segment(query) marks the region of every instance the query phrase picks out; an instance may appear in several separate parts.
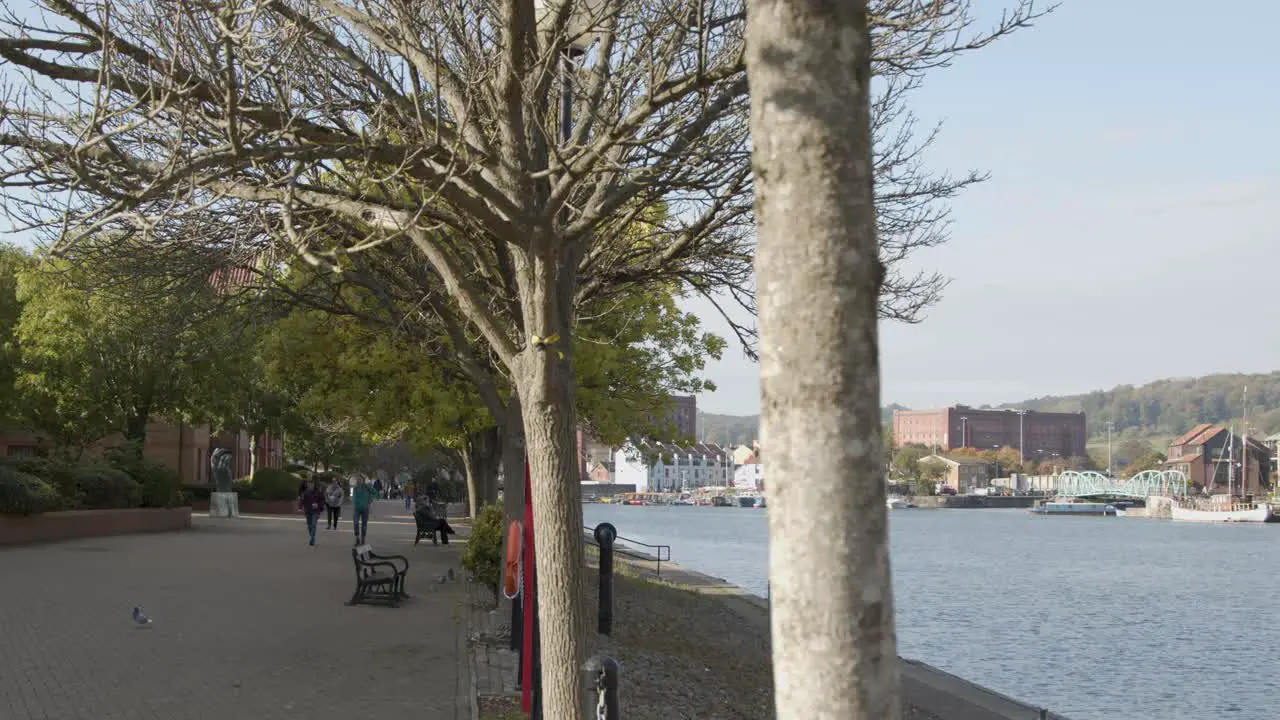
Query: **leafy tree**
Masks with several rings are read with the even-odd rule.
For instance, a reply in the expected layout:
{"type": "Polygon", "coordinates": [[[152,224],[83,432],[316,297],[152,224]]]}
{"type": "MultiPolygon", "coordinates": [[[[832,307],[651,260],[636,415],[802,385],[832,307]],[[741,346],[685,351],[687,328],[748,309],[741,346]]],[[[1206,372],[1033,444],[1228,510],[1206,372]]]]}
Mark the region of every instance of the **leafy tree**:
{"type": "Polygon", "coordinates": [[[1023,471],[1021,458],[1018,450],[1006,446],[995,452],[993,459],[1003,473],[1019,473],[1023,471]]]}
{"type": "Polygon", "coordinates": [[[892,462],[892,467],[895,478],[903,480],[910,481],[920,477],[920,461],[931,454],[931,450],[926,446],[919,444],[909,443],[898,449],[894,454],[892,462]]]}
{"type": "Polygon", "coordinates": [[[20,354],[16,339],[15,332],[21,313],[21,305],[18,294],[18,275],[31,261],[28,254],[15,246],[0,244],[0,428],[7,421],[12,420],[18,404],[14,384],[17,377],[20,354]]]}
{"type": "Polygon", "coordinates": [[[224,361],[236,352],[228,343],[233,331],[218,312],[217,297],[202,277],[175,287],[155,287],[142,280],[133,288],[93,288],[91,275],[100,269],[45,258],[18,273],[18,298],[23,304],[15,333],[22,352],[16,385],[22,395],[21,420],[49,435],[59,447],[72,452],[116,430],[129,440],[143,441],[147,423],[154,417],[188,418],[199,415],[212,383],[226,377],[224,361]]]}
{"type": "Polygon", "coordinates": [[[913,485],[918,495],[933,495],[936,491],[937,483],[943,480],[947,474],[947,466],[939,460],[927,460],[919,463],[919,474],[914,480],[913,485]]]}

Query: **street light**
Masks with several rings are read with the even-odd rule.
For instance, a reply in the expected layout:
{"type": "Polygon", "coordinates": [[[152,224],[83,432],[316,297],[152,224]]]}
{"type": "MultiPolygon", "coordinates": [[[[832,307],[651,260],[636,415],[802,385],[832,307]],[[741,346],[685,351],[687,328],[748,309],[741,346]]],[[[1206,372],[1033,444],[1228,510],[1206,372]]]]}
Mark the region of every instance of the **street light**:
{"type": "Polygon", "coordinates": [[[1027,410],[1022,410],[1018,413],[1020,418],[1019,425],[1019,465],[1024,464],[1024,450],[1023,450],[1025,441],[1024,430],[1024,420],[1027,410]]]}
{"type": "Polygon", "coordinates": [[[1112,431],[1114,423],[1111,421],[1107,421],[1107,450],[1108,454],[1107,473],[1108,477],[1112,477],[1112,431]]]}
{"type": "MultiPolygon", "coordinates": [[[[566,146],[571,140],[573,122],[572,112],[573,108],[572,79],[574,62],[586,53],[597,40],[597,27],[602,17],[605,4],[605,0],[568,0],[573,3],[563,26],[562,61],[560,65],[561,85],[560,141],[566,146]]],[[[556,21],[563,4],[555,0],[533,0],[539,30],[549,30],[556,21]]]]}

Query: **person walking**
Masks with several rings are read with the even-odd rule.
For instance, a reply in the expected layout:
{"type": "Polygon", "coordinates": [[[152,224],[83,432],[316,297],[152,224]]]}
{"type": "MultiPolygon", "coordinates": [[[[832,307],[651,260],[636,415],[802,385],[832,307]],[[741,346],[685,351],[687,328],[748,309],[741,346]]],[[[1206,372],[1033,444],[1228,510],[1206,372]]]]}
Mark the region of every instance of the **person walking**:
{"type": "Polygon", "coordinates": [[[328,522],[327,529],[334,529],[338,528],[342,506],[346,499],[346,493],[341,480],[335,477],[326,489],[325,493],[325,497],[328,514],[327,517],[328,522]]]}
{"type": "Polygon", "coordinates": [[[365,544],[371,506],[377,497],[377,490],[367,482],[365,478],[359,477],[356,482],[353,494],[353,528],[355,536],[355,545],[365,544]]]}
{"type": "Polygon", "coordinates": [[[309,545],[314,546],[316,541],[316,533],[319,515],[323,510],[326,504],[324,493],[318,488],[315,479],[309,479],[299,499],[299,506],[305,515],[309,539],[309,545]]]}
{"type": "Polygon", "coordinates": [[[404,506],[406,511],[411,510],[414,495],[415,487],[414,483],[412,481],[408,481],[403,485],[404,493],[404,506]]]}

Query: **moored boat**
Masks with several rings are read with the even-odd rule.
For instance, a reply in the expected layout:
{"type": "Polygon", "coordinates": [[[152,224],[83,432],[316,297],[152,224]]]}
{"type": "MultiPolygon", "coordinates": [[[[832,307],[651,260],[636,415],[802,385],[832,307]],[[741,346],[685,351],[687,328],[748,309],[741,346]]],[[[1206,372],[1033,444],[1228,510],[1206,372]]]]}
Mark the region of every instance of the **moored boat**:
{"type": "Polygon", "coordinates": [[[1051,501],[1046,501],[1028,511],[1035,514],[1050,515],[1097,516],[1117,516],[1116,506],[1105,503],[1075,501],[1070,499],[1058,499],[1051,501]]]}
{"type": "Polygon", "coordinates": [[[898,509],[906,509],[912,507],[911,504],[901,497],[897,496],[889,496],[886,500],[887,508],[891,510],[898,509]]]}
{"type": "Polygon", "coordinates": [[[1240,500],[1224,495],[1216,495],[1209,498],[1176,500],[1172,503],[1171,516],[1173,520],[1187,522],[1246,522],[1255,523],[1276,522],[1278,519],[1269,503],[1253,501],[1249,499],[1240,500]]]}

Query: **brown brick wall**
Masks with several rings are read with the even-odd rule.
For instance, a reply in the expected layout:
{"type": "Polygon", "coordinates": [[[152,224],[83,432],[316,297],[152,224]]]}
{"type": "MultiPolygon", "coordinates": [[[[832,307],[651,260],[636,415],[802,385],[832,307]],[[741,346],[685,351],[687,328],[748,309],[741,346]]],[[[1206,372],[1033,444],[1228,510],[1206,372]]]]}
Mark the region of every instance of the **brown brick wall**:
{"type": "Polygon", "coordinates": [[[0,515],[0,546],[30,544],[80,538],[139,533],[174,531],[191,527],[191,508],[99,510],[56,512],[28,516],[0,515]]]}

